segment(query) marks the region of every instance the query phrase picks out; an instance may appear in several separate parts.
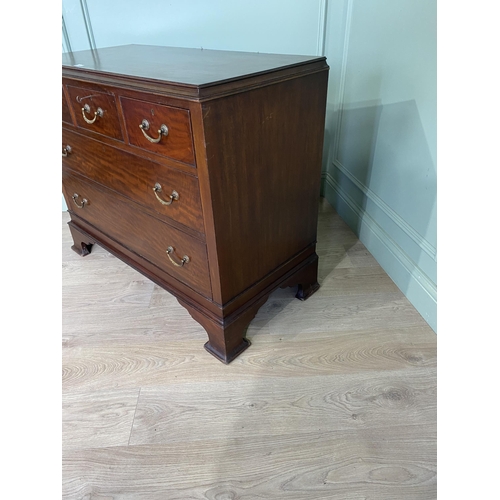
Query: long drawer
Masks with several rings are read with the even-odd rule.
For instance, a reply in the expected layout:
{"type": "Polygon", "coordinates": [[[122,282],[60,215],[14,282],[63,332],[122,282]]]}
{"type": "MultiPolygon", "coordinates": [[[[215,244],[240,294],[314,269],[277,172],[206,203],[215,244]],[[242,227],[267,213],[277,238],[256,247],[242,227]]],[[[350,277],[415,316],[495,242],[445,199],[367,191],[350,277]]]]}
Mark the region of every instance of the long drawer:
{"type": "Polygon", "coordinates": [[[211,291],[206,248],[204,243],[150,216],[133,206],[126,198],[78,175],[70,173],[63,168],[63,191],[69,210],[81,217],[121,244],[203,295],[211,299],[211,291]]]}
{"type": "Polygon", "coordinates": [[[66,129],[62,129],[63,147],[64,152],[63,165],[141,204],[149,210],[153,211],[165,221],[173,220],[204,234],[204,228],[198,181],[196,177],[164,165],[147,160],[66,129]]]}

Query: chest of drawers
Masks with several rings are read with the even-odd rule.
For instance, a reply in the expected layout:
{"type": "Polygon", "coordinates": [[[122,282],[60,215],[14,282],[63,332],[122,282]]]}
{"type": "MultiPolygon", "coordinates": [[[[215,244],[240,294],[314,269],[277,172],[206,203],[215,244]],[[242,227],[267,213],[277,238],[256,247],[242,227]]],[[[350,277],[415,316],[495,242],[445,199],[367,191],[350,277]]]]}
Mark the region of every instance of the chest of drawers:
{"type": "Polygon", "coordinates": [[[74,242],[73,249],[85,257],[95,242],[175,296],[209,335],[204,348],[227,364],[250,345],[245,338],[245,329],[272,292],[279,287],[298,286],[297,298],[304,300],[317,290],[317,255],[315,250],[328,68],[324,57],[278,55],[132,45],[63,54],[62,72],[62,171],[63,191],[71,218],[69,226],[74,242]]]}

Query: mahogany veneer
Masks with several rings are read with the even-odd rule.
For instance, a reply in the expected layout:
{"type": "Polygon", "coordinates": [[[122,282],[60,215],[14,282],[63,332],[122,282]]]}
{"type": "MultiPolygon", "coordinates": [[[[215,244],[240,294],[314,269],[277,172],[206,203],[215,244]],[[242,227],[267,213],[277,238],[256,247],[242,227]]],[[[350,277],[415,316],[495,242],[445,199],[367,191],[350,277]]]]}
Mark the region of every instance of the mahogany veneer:
{"type": "Polygon", "coordinates": [[[204,348],[227,364],[250,345],[245,338],[246,327],[275,288],[298,285],[297,298],[304,300],[317,290],[317,257],[315,249],[328,68],[324,57],[293,56],[130,45],[63,54],[63,191],[71,217],[69,224],[74,243],[72,248],[85,257],[96,242],[171,293],[207,331],[209,339],[204,348]]]}

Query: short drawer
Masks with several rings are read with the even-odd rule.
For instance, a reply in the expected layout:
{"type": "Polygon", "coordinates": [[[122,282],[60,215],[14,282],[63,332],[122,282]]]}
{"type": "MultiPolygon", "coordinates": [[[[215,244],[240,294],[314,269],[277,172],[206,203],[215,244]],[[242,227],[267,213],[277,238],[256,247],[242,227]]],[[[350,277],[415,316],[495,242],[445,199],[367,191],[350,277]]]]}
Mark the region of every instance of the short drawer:
{"type": "Polygon", "coordinates": [[[204,234],[204,226],[198,182],[197,178],[170,167],[147,160],[63,128],[63,165],[141,204],[167,221],[172,220],[204,234]]]}
{"type": "Polygon", "coordinates": [[[77,125],[82,128],[119,140],[123,140],[119,117],[117,109],[114,95],[98,90],[67,85],[67,89],[70,103],[76,118],[77,125]]]}
{"type": "Polygon", "coordinates": [[[156,219],[137,209],[124,197],[92,182],[63,170],[63,191],[69,210],[75,213],[110,237],[180,281],[207,297],[211,298],[211,291],[206,248],[204,243],[156,219]]]}
{"type": "Polygon", "coordinates": [[[188,110],[162,105],[156,103],[121,97],[121,101],[129,143],[145,150],[192,165],[195,164],[190,115],[188,110]]]}

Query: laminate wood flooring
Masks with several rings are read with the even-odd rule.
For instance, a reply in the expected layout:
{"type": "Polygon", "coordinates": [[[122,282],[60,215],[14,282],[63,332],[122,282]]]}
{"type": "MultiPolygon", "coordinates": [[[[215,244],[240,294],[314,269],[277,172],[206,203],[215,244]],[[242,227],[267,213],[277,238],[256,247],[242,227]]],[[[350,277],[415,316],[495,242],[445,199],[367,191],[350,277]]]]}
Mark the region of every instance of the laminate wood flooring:
{"type": "Polygon", "coordinates": [[[70,249],[72,242],[66,223],[70,216],[63,212],[62,242],[63,246],[63,498],[69,500],[280,500],[431,500],[436,498],[436,335],[327,202],[322,199],[318,226],[319,291],[304,303],[295,299],[293,288],[275,291],[259,312],[246,333],[253,345],[227,367],[203,350],[206,333],[170,295],[96,245],[89,256],[82,258],[70,249]]]}

